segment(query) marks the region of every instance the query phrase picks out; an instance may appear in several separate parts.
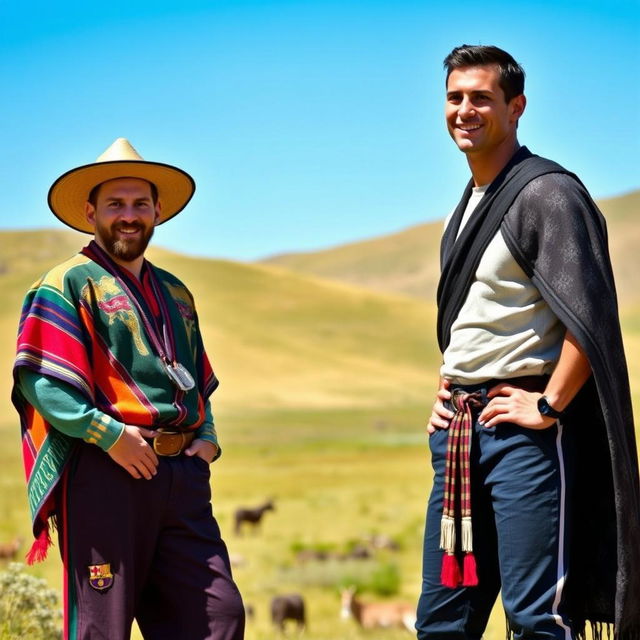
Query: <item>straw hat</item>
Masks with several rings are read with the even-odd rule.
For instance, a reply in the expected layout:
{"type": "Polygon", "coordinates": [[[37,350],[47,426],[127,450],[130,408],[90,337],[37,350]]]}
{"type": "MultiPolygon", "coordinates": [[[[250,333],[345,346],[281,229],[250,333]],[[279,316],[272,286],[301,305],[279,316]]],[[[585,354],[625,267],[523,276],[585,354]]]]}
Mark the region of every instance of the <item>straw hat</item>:
{"type": "Polygon", "coordinates": [[[195,183],[191,176],[179,168],[161,163],[145,161],[125,138],[118,138],[94,163],[81,166],[67,172],[57,179],[50,188],[48,196],[49,207],[62,222],[75,229],[87,233],[93,233],[95,229],[86,221],[84,206],[92,189],[97,185],[108,180],[120,178],[139,178],[154,183],[158,190],[158,196],[162,203],[162,209],[158,225],[178,214],[187,205],[195,190],[195,183]]]}

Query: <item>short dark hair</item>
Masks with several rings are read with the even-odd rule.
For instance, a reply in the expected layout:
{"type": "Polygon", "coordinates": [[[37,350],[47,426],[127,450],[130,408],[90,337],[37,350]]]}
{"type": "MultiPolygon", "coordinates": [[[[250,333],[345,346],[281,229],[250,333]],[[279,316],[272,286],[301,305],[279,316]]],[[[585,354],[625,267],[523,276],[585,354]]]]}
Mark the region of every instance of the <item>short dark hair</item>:
{"type": "Polygon", "coordinates": [[[464,44],[453,49],[444,60],[444,67],[447,71],[446,82],[453,70],[462,68],[482,66],[496,66],[500,74],[499,84],[504,93],[506,102],[510,102],[513,98],[524,93],[525,73],[522,67],[509,53],[495,46],[469,45],[464,44]]]}
{"type": "MultiPolygon", "coordinates": [[[[104,182],[108,182],[109,180],[103,182],[98,184],[92,188],[86,200],[95,208],[97,204],[97,201],[100,188],[104,182]]],[[[144,181],[149,184],[150,188],[152,201],[154,205],[157,203],[158,197],[158,190],[155,184],[147,180],[144,181]]]]}

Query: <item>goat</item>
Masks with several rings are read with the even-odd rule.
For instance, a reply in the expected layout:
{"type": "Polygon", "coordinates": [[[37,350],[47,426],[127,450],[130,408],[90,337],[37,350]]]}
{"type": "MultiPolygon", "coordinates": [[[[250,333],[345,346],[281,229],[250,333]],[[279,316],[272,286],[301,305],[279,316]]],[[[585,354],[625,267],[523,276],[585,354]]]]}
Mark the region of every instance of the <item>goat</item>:
{"type": "Polygon", "coordinates": [[[416,619],[415,606],[404,602],[388,602],[366,603],[360,601],[355,594],[356,588],[352,587],[341,591],[341,615],[343,619],[353,616],[357,623],[364,629],[401,627],[415,634],[415,623],[416,619]]]}
{"type": "Polygon", "coordinates": [[[16,537],[13,541],[6,543],[0,544],[0,559],[9,559],[11,560],[15,559],[22,544],[23,540],[21,537],[16,537]]]}
{"type": "Polygon", "coordinates": [[[235,526],[234,531],[236,535],[240,535],[243,521],[249,523],[255,528],[259,524],[265,512],[271,510],[276,510],[272,500],[268,500],[263,504],[254,508],[250,508],[242,507],[237,509],[234,516],[235,520],[235,526]]]}
{"type": "Polygon", "coordinates": [[[298,631],[302,631],[306,628],[305,607],[304,601],[301,595],[296,593],[287,595],[273,596],[271,603],[271,616],[273,624],[277,627],[284,633],[286,620],[292,620],[296,622],[298,631]]]}

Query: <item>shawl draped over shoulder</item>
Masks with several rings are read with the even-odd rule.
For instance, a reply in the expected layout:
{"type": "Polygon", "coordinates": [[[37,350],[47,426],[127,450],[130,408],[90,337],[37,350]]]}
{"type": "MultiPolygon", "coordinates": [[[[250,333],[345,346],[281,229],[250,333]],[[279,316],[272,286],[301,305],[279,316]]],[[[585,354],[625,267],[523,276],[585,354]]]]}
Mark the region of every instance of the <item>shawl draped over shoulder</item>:
{"type": "MultiPolygon", "coordinates": [[[[481,254],[498,229],[515,259],[555,314],[577,340],[590,361],[592,376],[570,405],[563,420],[577,434],[575,503],[573,509],[570,571],[566,586],[567,602],[574,627],[583,638],[585,621],[590,621],[596,638],[605,626],[612,625],[616,639],[640,639],[640,495],[637,454],[629,383],[620,327],[615,286],[608,249],[606,225],[603,216],[578,178],[551,161],[535,156],[523,146],[485,194],[485,207],[481,201],[457,241],[455,226],[443,236],[438,330],[441,349],[446,348],[452,323],[463,303],[481,254]]],[[[470,190],[469,186],[449,226],[458,224],[470,190]]]]}

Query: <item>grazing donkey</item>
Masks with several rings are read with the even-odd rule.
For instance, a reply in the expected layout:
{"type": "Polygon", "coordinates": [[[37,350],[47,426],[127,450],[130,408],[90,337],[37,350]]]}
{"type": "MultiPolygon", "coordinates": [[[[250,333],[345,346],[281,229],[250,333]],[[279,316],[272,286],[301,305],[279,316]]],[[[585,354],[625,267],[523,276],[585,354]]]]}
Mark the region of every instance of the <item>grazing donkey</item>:
{"type": "Polygon", "coordinates": [[[356,587],[351,587],[342,591],[341,596],[342,602],[341,615],[344,619],[353,616],[357,623],[364,629],[401,627],[415,634],[416,606],[403,602],[388,602],[366,603],[360,601],[355,595],[356,587]]]}
{"type": "Polygon", "coordinates": [[[271,602],[271,615],[273,624],[284,633],[286,620],[291,620],[296,622],[298,631],[304,630],[306,626],[305,609],[304,600],[300,594],[295,593],[286,595],[274,596],[271,602]]]}
{"type": "Polygon", "coordinates": [[[271,510],[275,510],[273,500],[269,500],[257,507],[253,508],[240,507],[235,512],[235,526],[234,531],[236,535],[241,535],[241,531],[242,523],[246,522],[251,524],[253,528],[256,528],[259,524],[265,512],[271,510]]]}

